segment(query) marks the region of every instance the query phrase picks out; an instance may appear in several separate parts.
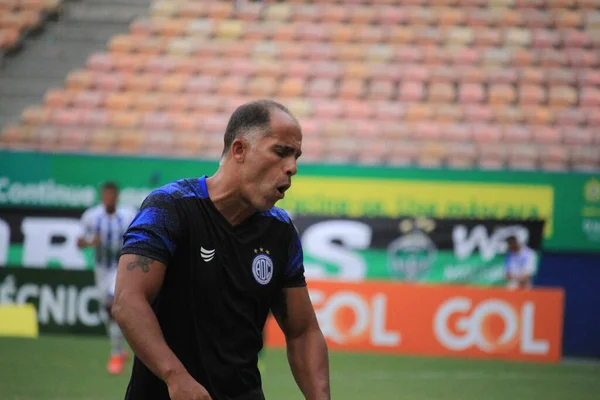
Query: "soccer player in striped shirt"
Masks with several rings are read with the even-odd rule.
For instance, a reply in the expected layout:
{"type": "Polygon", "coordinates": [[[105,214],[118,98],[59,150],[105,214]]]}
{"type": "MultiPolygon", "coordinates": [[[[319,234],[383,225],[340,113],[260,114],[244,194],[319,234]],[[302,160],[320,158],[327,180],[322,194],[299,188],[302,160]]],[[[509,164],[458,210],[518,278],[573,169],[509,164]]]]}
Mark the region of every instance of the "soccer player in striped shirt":
{"type": "Polygon", "coordinates": [[[135,216],[136,210],[125,207],[118,206],[118,186],[113,182],[107,182],[102,185],[101,192],[101,204],[92,207],[85,211],[81,218],[81,222],[83,230],[83,236],[78,239],[78,248],[93,247],[95,250],[95,269],[94,267],[96,285],[100,294],[102,306],[106,308],[108,315],[108,324],[107,329],[110,340],[111,349],[109,361],[107,367],[109,374],[122,374],[128,354],[123,347],[122,334],[118,325],[112,318],[110,312],[114,295],[118,261],[123,241],[123,236],[129,225],[135,216]]]}

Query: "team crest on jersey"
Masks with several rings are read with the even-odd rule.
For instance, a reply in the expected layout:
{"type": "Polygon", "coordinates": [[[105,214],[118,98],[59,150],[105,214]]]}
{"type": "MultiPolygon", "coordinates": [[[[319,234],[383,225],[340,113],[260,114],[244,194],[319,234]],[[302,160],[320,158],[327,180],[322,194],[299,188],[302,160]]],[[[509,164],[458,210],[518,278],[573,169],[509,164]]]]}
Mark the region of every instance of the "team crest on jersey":
{"type": "Polygon", "coordinates": [[[259,249],[254,249],[255,256],[252,263],[252,271],[255,279],[259,284],[265,285],[269,283],[272,278],[274,269],[273,263],[270,254],[269,250],[261,248],[259,249]]]}

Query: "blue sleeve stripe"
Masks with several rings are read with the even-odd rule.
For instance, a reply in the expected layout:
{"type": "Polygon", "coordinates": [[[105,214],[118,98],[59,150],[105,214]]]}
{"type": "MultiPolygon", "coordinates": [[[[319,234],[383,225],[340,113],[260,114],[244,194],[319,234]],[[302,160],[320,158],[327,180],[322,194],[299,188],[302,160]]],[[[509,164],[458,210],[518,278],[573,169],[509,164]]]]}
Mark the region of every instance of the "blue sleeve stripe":
{"type": "Polygon", "coordinates": [[[290,249],[288,263],[286,267],[286,276],[292,276],[303,267],[303,254],[301,242],[295,228],[291,228],[293,229],[293,238],[290,244],[290,249]]]}

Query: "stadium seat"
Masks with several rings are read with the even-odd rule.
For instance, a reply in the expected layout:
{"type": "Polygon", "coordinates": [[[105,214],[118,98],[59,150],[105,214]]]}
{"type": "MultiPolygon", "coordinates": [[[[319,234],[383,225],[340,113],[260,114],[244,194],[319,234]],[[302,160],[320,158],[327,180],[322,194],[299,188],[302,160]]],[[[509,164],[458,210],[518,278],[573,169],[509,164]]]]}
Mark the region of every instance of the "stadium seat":
{"type": "Polygon", "coordinates": [[[125,110],[129,109],[132,105],[134,98],[131,92],[115,92],[107,95],[104,101],[104,105],[106,109],[113,110],[125,110]]]}
{"type": "Polygon", "coordinates": [[[391,82],[387,81],[371,81],[369,88],[368,95],[369,100],[390,100],[396,97],[396,85],[391,82]]]}
{"type": "Polygon", "coordinates": [[[130,111],[112,111],[108,113],[108,125],[115,129],[123,129],[138,128],[142,121],[142,116],[138,113],[130,111]]]}
{"type": "Polygon", "coordinates": [[[26,108],[21,115],[21,122],[26,125],[42,125],[50,122],[54,111],[46,108],[34,106],[29,106],[31,107],[26,108]]]}
{"type": "Polygon", "coordinates": [[[466,83],[459,86],[458,96],[458,100],[462,103],[480,103],[484,101],[486,96],[486,93],[483,85],[476,83],[466,83]]]}
{"type": "Polygon", "coordinates": [[[72,103],[75,92],[67,91],[63,89],[50,89],[45,93],[43,102],[46,107],[51,108],[64,108],[70,106],[72,103]]]}
{"type": "MultiPolygon", "coordinates": [[[[295,116],[301,120],[305,118],[311,117],[313,114],[313,103],[309,101],[302,99],[296,97],[286,102],[289,109],[295,116]]],[[[306,121],[304,121],[302,125],[303,125],[303,132],[306,128],[306,121]]]]}
{"type": "Polygon", "coordinates": [[[136,130],[123,130],[118,132],[116,136],[116,145],[113,150],[118,153],[125,154],[135,154],[140,153],[145,137],[144,133],[140,131],[136,130]]]}
{"type": "Polygon", "coordinates": [[[420,144],[414,142],[401,140],[402,141],[390,142],[390,150],[387,154],[387,163],[392,166],[407,166],[415,163],[420,150],[420,144]]]}
{"type": "Polygon", "coordinates": [[[104,110],[100,109],[89,109],[87,110],[83,109],[81,121],[82,125],[94,128],[101,128],[109,126],[110,117],[108,113],[104,110]]]}
{"type": "Polygon", "coordinates": [[[105,103],[106,93],[98,91],[82,91],[77,93],[73,93],[72,102],[75,107],[82,109],[93,109],[100,108],[105,103]]]}
{"type": "Polygon", "coordinates": [[[296,97],[301,96],[304,90],[304,86],[305,80],[301,78],[295,77],[290,77],[292,78],[287,78],[282,81],[279,85],[277,92],[278,96],[285,97],[296,97]]]}
{"type": "Polygon", "coordinates": [[[517,106],[494,106],[492,110],[494,121],[498,124],[502,125],[507,124],[519,124],[525,122],[525,115],[521,108],[517,106]]]}
{"type": "Polygon", "coordinates": [[[446,103],[450,103],[454,101],[456,95],[455,90],[453,85],[449,83],[435,83],[429,85],[428,96],[428,100],[431,102],[446,103]]]}
{"type": "Polygon", "coordinates": [[[583,145],[592,145],[593,141],[592,131],[584,128],[570,127],[565,127],[561,129],[562,136],[566,144],[583,145]]]}
{"type": "Polygon", "coordinates": [[[365,85],[363,80],[355,79],[348,80],[342,80],[340,84],[337,92],[337,96],[341,99],[351,99],[362,98],[365,94],[365,85]]]}
{"type": "Polygon", "coordinates": [[[521,125],[509,125],[504,127],[504,131],[502,136],[504,141],[507,143],[513,143],[517,144],[521,143],[526,144],[531,142],[532,132],[528,127],[521,125]]]}
{"type": "Polygon", "coordinates": [[[492,170],[496,170],[504,168],[506,161],[506,157],[507,151],[505,145],[493,144],[483,144],[478,146],[477,155],[477,164],[480,168],[485,169],[492,170]]]}
{"type": "Polygon", "coordinates": [[[473,135],[473,131],[471,125],[454,123],[452,124],[447,124],[443,125],[441,133],[445,141],[452,142],[462,142],[466,143],[472,140],[473,135]]]}
{"type": "Polygon", "coordinates": [[[317,118],[329,119],[332,120],[340,118],[344,110],[341,102],[334,102],[326,100],[317,100],[315,99],[313,103],[315,105],[314,110],[314,117],[317,118]]]}

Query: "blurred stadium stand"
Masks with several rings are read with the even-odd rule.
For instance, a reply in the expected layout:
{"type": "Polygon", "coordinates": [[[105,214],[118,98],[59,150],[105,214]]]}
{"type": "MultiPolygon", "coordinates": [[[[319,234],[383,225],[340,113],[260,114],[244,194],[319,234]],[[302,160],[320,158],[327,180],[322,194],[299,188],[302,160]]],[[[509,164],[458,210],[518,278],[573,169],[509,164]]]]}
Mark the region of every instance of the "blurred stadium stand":
{"type": "MultiPolygon", "coordinates": [[[[359,0],[339,4],[333,1],[235,4],[229,1],[157,0],[148,7],[145,1],[88,0],[69,4],[59,36],[61,51],[78,53],[49,63],[42,53],[23,53],[23,66],[11,76],[2,75],[0,101],[4,104],[16,77],[36,88],[23,97],[29,104],[16,122],[5,127],[0,138],[1,147],[62,152],[84,152],[216,158],[221,154],[223,128],[234,107],[254,97],[273,97],[288,105],[303,123],[305,156],[308,161],[432,167],[567,171],[600,169],[600,0],[409,0],[399,6],[392,0],[359,0]],[[32,66],[46,65],[58,74],[70,71],[64,81],[45,80],[32,66]],[[86,54],[85,66],[77,61],[86,54]],[[131,20],[128,34],[123,26],[131,20]]],[[[30,4],[38,10],[58,2],[15,0],[0,0],[0,7],[16,11],[0,21],[2,43],[8,43],[18,29],[26,29],[30,4]]]]}

